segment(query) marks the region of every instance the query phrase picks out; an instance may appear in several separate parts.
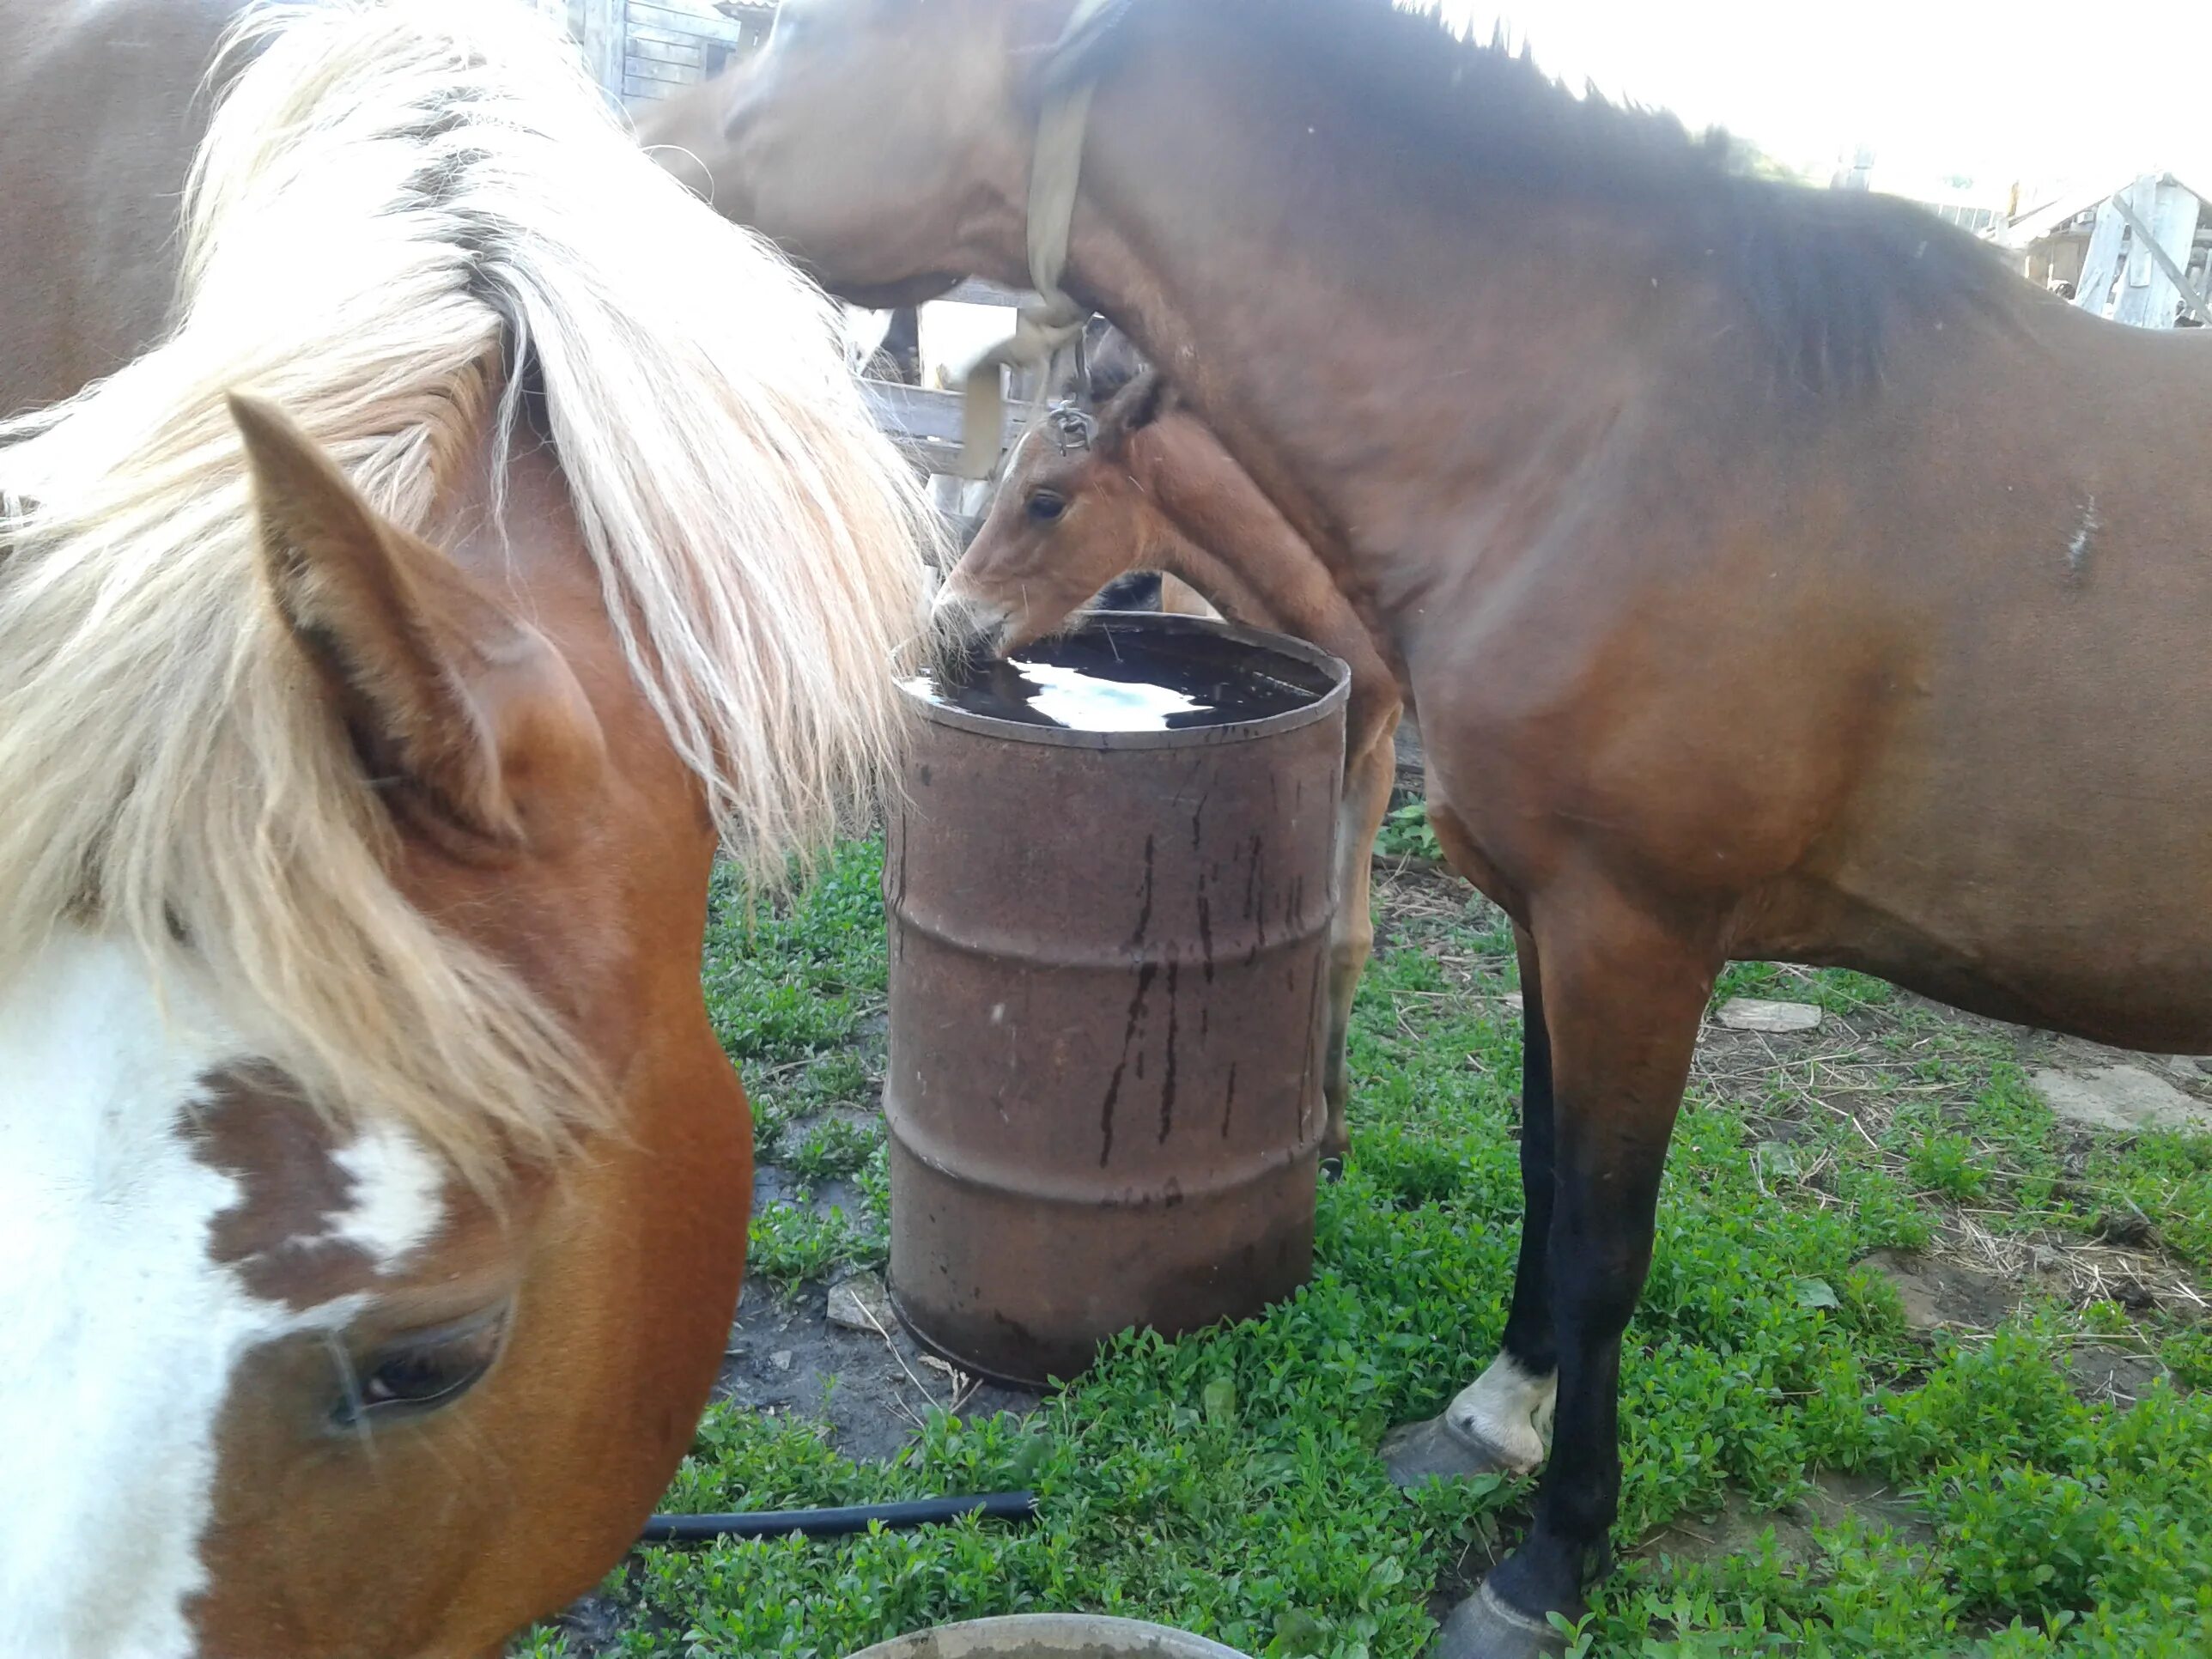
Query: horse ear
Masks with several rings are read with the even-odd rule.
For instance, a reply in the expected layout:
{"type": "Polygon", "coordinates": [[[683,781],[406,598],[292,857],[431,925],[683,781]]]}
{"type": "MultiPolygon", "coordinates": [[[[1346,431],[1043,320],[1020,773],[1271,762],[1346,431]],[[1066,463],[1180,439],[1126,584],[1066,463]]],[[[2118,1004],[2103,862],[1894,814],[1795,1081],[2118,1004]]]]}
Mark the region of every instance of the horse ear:
{"type": "Polygon", "coordinates": [[[1146,361],[1128,337],[1100,319],[1092,319],[1103,325],[1095,340],[1086,330],[1085,355],[1090,399],[1095,406],[1110,399],[1147,368],[1146,361]]]}
{"type": "Polygon", "coordinates": [[[329,456],[270,401],[233,392],[228,405],[242,435],[258,509],[264,573],[277,611],[314,670],[373,775],[404,784],[400,801],[432,823],[507,848],[551,850],[574,824],[579,791],[595,785],[605,758],[603,733],[580,687],[559,653],[434,548],[374,512],[329,456]]]}
{"type": "Polygon", "coordinates": [[[1129,381],[1099,415],[1101,430],[1122,438],[1151,425],[1174,406],[1173,392],[1166,380],[1155,370],[1148,368],[1129,381]]]}
{"type": "Polygon", "coordinates": [[[1173,389],[1168,381],[1156,371],[1148,371],[1137,381],[1128,419],[1129,428],[1134,430],[1152,424],[1174,406],[1173,389]]]}

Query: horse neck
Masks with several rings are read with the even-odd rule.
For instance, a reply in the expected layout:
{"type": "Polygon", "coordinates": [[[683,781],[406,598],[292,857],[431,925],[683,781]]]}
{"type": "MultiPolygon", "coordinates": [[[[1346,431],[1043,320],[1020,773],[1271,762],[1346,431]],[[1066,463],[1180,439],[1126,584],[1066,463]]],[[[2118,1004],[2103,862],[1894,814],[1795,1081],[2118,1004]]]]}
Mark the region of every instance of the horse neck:
{"type": "Polygon", "coordinates": [[[1258,35],[1231,28],[1226,7],[1139,9],[1145,24],[1096,91],[1070,256],[1071,285],[1104,310],[1174,375],[1178,390],[1351,592],[1391,597],[1391,573],[1370,568],[1411,535],[1407,503],[1478,489],[1492,503],[1518,485],[1549,489],[1601,440],[1626,398],[1651,377],[1677,311],[1710,303],[1704,283],[1653,281],[1655,270],[1675,271],[1678,231],[1621,203],[1485,182],[1455,161],[1408,160],[1405,137],[1258,35]]]}
{"type": "Polygon", "coordinates": [[[1194,417],[1171,413],[1133,435],[1126,453],[1131,476],[1175,532],[1167,556],[1167,567],[1211,600],[1230,620],[1277,629],[1302,638],[1344,660],[1352,672],[1346,733],[1354,752],[1364,748],[1367,733],[1401,701],[1395,679],[1366,623],[1335,585],[1328,568],[1194,417]]]}
{"type": "Polygon", "coordinates": [[[1156,524],[1146,536],[1147,560],[1194,586],[1231,622],[1263,628],[1296,629],[1279,605],[1280,572],[1271,568],[1270,552],[1245,525],[1224,522],[1217,503],[1204,500],[1204,485],[1176,464],[1172,452],[1179,434],[1154,427],[1134,435],[1124,456],[1130,479],[1157,511],[1156,524]]]}

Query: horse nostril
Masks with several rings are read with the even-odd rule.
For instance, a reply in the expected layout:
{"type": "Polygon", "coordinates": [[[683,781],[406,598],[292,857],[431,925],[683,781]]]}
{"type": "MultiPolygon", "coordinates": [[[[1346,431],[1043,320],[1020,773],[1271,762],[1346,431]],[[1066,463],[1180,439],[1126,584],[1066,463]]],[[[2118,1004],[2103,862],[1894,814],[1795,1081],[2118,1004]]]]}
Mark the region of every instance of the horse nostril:
{"type": "Polygon", "coordinates": [[[964,598],[941,592],[933,614],[939,639],[955,653],[974,658],[996,655],[1006,632],[1006,620],[1002,613],[984,610],[964,598]]]}

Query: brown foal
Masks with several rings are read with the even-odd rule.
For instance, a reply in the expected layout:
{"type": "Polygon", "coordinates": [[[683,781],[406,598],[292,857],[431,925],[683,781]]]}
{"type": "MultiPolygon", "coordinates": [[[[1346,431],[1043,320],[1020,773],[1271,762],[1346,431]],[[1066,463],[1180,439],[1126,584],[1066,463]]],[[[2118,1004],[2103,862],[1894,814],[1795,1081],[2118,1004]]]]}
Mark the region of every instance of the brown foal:
{"type": "MultiPolygon", "coordinates": [[[[1147,370],[1112,394],[1095,414],[1064,408],[1024,435],[979,532],[939,592],[936,612],[952,639],[1003,655],[1064,626],[1107,583],[1132,570],[1158,570],[1201,595],[1230,620],[1290,633],[1341,658],[1351,670],[1332,951],[1323,1158],[1340,1159],[1348,1149],[1346,1043],[1353,996],[1373,944],[1369,889],[1371,849],[1395,779],[1393,738],[1401,710],[1398,687],[1362,623],[1330,580],[1328,571],[1195,417],[1178,408],[1158,373],[1147,370]]],[[[1176,608],[1167,588],[1162,609],[1176,608]]]]}

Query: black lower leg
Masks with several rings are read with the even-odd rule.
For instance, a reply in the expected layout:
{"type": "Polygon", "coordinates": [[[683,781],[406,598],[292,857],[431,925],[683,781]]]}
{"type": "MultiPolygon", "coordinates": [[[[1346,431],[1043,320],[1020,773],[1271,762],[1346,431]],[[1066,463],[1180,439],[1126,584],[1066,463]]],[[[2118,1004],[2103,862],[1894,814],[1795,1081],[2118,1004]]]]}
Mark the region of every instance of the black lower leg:
{"type": "Polygon", "coordinates": [[[1558,1358],[1548,1266],[1554,1194],[1554,1140],[1552,1056],[1534,945],[1525,930],[1515,929],[1523,996],[1523,1063],[1520,1154],[1524,1207],[1518,1263],[1502,1349],[1527,1376],[1547,1376],[1556,1368],[1558,1358]]]}
{"type": "Polygon", "coordinates": [[[1653,1156],[1648,1170],[1616,1171],[1612,1180],[1566,1178],[1560,1181],[1552,1232],[1553,1309],[1558,1337],[1559,1393],[1551,1459],[1539,1494],[1535,1521],[1527,1540],[1492,1577],[1495,1589],[1516,1607],[1532,1610],[1571,1609],[1579,1605],[1583,1589],[1606,1571],[1620,1486],[1618,1391],[1623,1332],[1648,1273],[1660,1157],[1653,1156]]]}
{"type": "Polygon", "coordinates": [[[1528,1539],[1490,1575],[1488,1590],[1525,1616],[1578,1610],[1584,1587],[1607,1566],[1619,1495],[1618,1394],[1622,1337],[1648,1273],[1662,1166],[1713,973],[1706,954],[1671,937],[1642,914],[1591,894],[1571,932],[1541,935],[1544,1029],[1551,1042],[1553,1188],[1545,1269],[1559,1383],[1552,1445],[1528,1539]]]}

